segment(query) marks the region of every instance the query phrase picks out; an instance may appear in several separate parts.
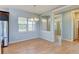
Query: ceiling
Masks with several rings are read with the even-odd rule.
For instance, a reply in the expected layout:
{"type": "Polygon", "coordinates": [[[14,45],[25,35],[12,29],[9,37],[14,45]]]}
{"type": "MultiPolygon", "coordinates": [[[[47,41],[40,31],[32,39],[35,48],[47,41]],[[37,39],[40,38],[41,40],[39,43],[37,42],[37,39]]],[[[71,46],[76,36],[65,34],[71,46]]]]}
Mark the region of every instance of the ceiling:
{"type": "Polygon", "coordinates": [[[14,8],[22,10],[29,12],[36,13],[37,14],[41,14],[45,12],[59,8],[65,6],[63,5],[1,5],[0,8],[14,8]]]}

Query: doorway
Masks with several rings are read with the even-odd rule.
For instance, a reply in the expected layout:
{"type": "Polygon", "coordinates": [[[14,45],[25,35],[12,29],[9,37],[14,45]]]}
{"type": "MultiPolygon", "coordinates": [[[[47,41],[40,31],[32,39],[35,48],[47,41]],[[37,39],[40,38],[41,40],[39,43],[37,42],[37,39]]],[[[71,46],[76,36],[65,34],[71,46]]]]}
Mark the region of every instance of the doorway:
{"type": "Polygon", "coordinates": [[[79,19],[76,19],[75,22],[75,40],[79,41],[79,19]]]}
{"type": "Polygon", "coordinates": [[[78,40],[79,38],[79,20],[78,22],[78,40]]]}
{"type": "Polygon", "coordinates": [[[62,39],[62,19],[60,15],[56,15],[54,19],[54,30],[55,28],[54,32],[55,38],[55,43],[59,45],[61,45],[62,39]]]}
{"type": "Polygon", "coordinates": [[[74,37],[74,41],[79,41],[79,10],[75,10],[75,12],[74,10],[72,16],[73,14],[73,26],[74,32],[73,30],[74,37]]]}

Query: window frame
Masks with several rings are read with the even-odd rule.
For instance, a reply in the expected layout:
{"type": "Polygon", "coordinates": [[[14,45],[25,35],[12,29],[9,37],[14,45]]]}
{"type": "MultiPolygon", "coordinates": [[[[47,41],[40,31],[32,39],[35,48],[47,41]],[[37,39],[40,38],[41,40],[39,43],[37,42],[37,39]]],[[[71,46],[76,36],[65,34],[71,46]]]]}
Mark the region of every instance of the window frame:
{"type": "Polygon", "coordinates": [[[31,18],[28,18],[28,24],[29,23],[29,21],[33,23],[32,24],[29,24],[28,25],[28,32],[31,32],[35,31],[36,30],[36,20],[35,22],[34,19],[33,17],[29,17],[31,18]],[[31,31],[29,29],[29,25],[32,25],[32,27],[31,31]],[[33,19],[33,20],[29,20],[32,18],[33,19]],[[35,24],[33,24],[34,21],[35,23],[35,24]]]}
{"type": "MultiPolygon", "coordinates": [[[[31,32],[36,31],[36,22],[38,21],[35,21],[35,17],[18,17],[18,31],[21,32],[31,32]],[[21,23],[19,22],[23,20],[20,20],[20,18],[22,18],[26,20],[27,23],[26,24],[24,20],[23,22],[25,23],[21,23]],[[22,31],[22,28],[20,28],[20,25],[25,25],[25,29],[24,27],[25,30],[22,31]],[[29,22],[32,22],[30,25],[29,22]],[[32,20],[31,21],[31,19],[32,19],[32,20]],[[30,26],[31,26],[32,27],[30,27],[30,26]],[[31,31],[30,29],[31,28],[31,31]]],[[[36,18],[37,18],[37,17],[36,16],[36,18]]],[[[38,19],[39,19],[39,18],[38,17],[38,19]]]]}
{"type": "Polygon", "coordinates": [[[52,31],[51,30],[50,24],[51,26],[50,21],[50,17],[44,16],[42,16],[41,19],[41,25],[42,31],[48,32],[52,31]],[[49,25],[49,29],[48,27],[49,25]]]}
{"type": "MultiPolygon", "coordinates": [[[[18,17],[18,30],[20,32],[27,32],[27,18],[25,17],[18,17]],[[23,23],[19,23],[20,19],[20,18],[24,18],[26,21],[26,23],[22,24],[23,23]],[[21,25],[25,25],[25,27],[23,31],[22,28],[19,27],[21,25]]],[[[22,20],[21,19],[21,21],[22,21],[22,20]]]]}

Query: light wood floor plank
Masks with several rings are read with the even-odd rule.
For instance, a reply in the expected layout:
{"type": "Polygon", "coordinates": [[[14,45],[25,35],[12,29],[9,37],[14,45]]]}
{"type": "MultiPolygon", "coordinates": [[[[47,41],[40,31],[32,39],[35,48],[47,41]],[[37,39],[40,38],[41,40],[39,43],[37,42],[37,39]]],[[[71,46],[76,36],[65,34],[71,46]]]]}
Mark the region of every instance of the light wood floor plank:
{"type": "Polygon", "coordinates": [[[13,44],[9,45],[9,46],[4,48],[4,53],[7,54],[71,54],[71,53],[75,54],[79,53],[79,42],[73,42],[63,41],[62,46],[57,47],[59,46],[57,46],[53,43],[46,40],[40,39],[31,39],[33,40],[29,40],[21,42],[20,42],[13,44]]]}

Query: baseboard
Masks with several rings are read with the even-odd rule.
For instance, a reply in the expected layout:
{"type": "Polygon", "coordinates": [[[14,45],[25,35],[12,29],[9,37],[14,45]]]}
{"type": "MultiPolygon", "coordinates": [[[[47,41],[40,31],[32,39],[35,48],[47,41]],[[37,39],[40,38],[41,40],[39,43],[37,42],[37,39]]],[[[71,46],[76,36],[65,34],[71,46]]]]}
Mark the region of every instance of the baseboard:
{"type": "Polygon", "coordinates": [[[31,38],[29,39],[25,39],[14,41],[8,43],[11,44],[12,44],[24,41],[33,39],[37,39],[35,38],[31,38]]]}
{"type": "MultiPolygon", "coordinates": [[[[15,41],[9,42],[9,44],[13,44],[16,43],[27,40],[36,39],[37,39],[37,37],[36,38],[24,39],[15,41]]],[[[47,40],[51,42],[54,42],[54,40],[50,40],[43,38],[38,37],[39,38],[38,39],[42,39],[47,40]]]]}
{"type": "Polygon", "coordinates": [[[63,39],[67,41],[73,42],[74,39],[63,39]]]}
{"type": "Polygon", "coordinates": [[[54,41],[53,39],[48,39],[41,37],[39,38],[46,40],[47,40],[51,42],[55,42],[54,41]]]}

